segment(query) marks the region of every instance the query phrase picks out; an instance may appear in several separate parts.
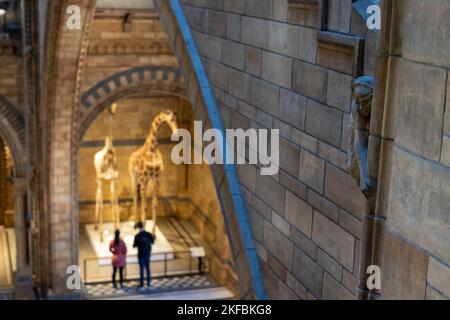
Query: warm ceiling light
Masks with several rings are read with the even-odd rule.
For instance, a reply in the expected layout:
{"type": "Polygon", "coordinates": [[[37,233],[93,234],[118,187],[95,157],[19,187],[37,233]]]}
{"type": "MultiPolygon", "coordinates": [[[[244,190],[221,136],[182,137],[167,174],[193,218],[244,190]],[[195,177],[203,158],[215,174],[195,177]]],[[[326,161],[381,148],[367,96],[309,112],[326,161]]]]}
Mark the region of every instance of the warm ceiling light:
{"type": "Polygon", "coordinates": [[[6,10],[4,9],[0,9],[0,16],[4,16],[6,14],[6,10]]]}

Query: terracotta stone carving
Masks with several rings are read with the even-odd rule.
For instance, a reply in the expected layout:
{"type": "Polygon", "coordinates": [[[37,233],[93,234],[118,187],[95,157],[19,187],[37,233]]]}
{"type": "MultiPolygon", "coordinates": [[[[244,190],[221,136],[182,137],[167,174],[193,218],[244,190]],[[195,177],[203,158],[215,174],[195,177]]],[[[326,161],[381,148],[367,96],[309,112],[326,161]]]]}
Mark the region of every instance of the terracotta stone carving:
{"type": "Polygon", "coordinates": [[[364,76],[353,80],[352,86],[351,126],[348,153],[348,165],[349,172],[358,183],[363,194],[368,198],[375,192],[374,187],[374,183],[369,175],[368,166],[368,150],[369,138],[370,120],[372,104],[375,78],[368,76],[364,76]]]}

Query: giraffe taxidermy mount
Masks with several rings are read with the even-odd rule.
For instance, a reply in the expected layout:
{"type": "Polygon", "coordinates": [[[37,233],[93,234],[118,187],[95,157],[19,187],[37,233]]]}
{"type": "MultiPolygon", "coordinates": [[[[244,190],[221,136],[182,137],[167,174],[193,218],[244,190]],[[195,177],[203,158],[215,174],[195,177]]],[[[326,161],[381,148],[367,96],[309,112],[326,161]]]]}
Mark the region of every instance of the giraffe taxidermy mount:
{"type": "Polygon", "coordinates": [[[167,110],[160,113],[152,122],[150,132],[146,140],[145,144],[131,155],[129,161],[129,171],[131,179],[133,196],[133,212],[136,218],[136,222],[140,221],[145,224],[146,220],[147,194],[149,182],[153,182],[152,197],[152,203],[151,208],[153,225],[152,232],[155,236],[156,226],[156,213],[158,205],[158,199],[160,191],[160,180],[161,174],[164,169],[162,155],[158,143],[158,132],[164,122],[169,126],[173,134],[177,133],[178,129],[176,113],[170,110],[167,110]],[[139,218],[138,211],[138,192],[141,197],[141,213],[139,218]]]}
{"type": "Polygon", "coordinates": [[[95,223],[95,229],[99,230],[101,243],[103,240],[103,182],[110,182],[110,190],[112,213],[114,221],[114,229],[120,229],[120,219],[118,207],[118,199],[116,190],[116,186],[119,176],[116,153],[113,143],[112,132],[112,123],[118,106],[114,103],[109,110],[110,117],[109,130],[109,135],[105,138],[105,147],[94,155],[94,165],[96,172],[96,181],[97,185],[96,196],[95,223]]]}

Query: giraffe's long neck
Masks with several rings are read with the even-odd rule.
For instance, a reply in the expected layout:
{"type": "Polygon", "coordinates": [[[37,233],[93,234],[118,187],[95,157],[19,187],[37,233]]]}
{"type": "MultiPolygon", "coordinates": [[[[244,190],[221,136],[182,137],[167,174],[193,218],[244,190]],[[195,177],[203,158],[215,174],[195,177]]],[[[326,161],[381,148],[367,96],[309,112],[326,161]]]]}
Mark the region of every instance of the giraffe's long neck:
{"type": "Polygon", "coordinates": [[[145,145],[145,149],[151,153],[151,154],[155,154],[158,148],[158,133],[161,126],[164,122],[165,121],[163,117],[157,117],[152,123],[149,135],[146,140],[145,145]]]}

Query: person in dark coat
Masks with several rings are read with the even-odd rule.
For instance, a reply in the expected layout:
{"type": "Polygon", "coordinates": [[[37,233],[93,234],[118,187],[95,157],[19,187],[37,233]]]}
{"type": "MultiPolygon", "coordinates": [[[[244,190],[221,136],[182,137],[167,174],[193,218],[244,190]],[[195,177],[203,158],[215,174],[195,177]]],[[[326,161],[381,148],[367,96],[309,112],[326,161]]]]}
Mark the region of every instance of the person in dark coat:
{"type": "Polygon", "coordinates": [[[154,242],[154,236],[150,233],[146,231],[142,222],[138,222],[135,226],[139,229],[139,233],[135,236],[133,248],[137,248],[138,252],[138,256],[140,271],[140,288],[144,287],[144,268],[146,272],[146,276],[147,286],[150,287],[151,280],[150,267],[150,262],[151,252],[152,246],[154,242]]]}

